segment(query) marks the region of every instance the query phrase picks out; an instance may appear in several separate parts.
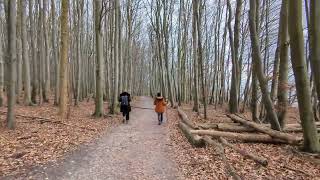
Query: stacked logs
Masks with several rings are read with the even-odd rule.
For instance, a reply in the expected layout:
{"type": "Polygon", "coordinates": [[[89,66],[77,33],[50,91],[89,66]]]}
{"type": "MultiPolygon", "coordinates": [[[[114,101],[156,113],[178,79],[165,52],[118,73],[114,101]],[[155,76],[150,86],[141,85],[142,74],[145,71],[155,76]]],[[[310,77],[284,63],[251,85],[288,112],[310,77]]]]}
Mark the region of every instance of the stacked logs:
{"type": "Polygon", "coordinates": [[[196,147],[204,147],[205,145],[209,146],[209,145],[213,146],[220,156],[225,165],[227,172],[235,179],[241,179],[241,177],[237,174],[232,166],[228,161],[225,154],[224,147],[228,147],[232,149],[246,158],[250,159],[263,166],[269,165],[267,159],[258,156],[243,149],[241,149],[234,145],[228,142],[226,139],[239,140],[246,142],[252,142],[275,143],[282,143],[297,144],[301,142],[301,138],[297,137],[284,133],[279,132],[275,132],[269,128],[264,126],[256,126],[257,124],[246,123],[248,121],[240,118],[240,117],[231,115],[229,116],[234,122],[223,123],[207,124],[197,124],[191,121],[188,117],[185,112],[178,108],[178,113],[181,120],[179,123],[179,126],[181,130],[191,144],[196,147]],[[264,133],[264,134],[253,133],[258,131],[264,133]]]}
{"type": "MultiPolygon", "coordinates": [[[[255,123],[235,114],[230,114],[226,116],[230,118],[230,121],[223,123],[197,124],[191,121],[188,117],[185,112],[178,108],[178,113],[180,117],[179,127],[192,145],[196,147],[203,147],[206,145],[213,145],[225,164],[226,168],[231,175],[236,179],[240,177],[234,172],[234,168],[228,163],[224,153],[224,147],[228,147],[232,149],[242,155],[246,158],[250,159],[264,166],[267,166],[268,162],[265,158],[256,155],[239,148],[231,143],[228,142],[227,139],[245,142],[256,143],[281,143],[293,145],[301,145],[302,141],[302,137],[288,133],[291,132],[301,132],[302,130],[300,124],[288,124],[283,131],[276,131],[271,129],[269,125],[255,123]]],[[[320,123],[317,123],[317,126],[320,130],[320,123]]]]}

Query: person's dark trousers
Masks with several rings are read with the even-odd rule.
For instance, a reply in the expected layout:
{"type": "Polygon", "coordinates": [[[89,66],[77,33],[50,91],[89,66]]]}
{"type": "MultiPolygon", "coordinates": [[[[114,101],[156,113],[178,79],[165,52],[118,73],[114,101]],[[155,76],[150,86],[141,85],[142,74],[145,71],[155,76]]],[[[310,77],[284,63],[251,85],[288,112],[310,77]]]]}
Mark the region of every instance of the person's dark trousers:
{"type": "Polygon", "coordinates": [[[127,122],[129,119],[129,107],[127,106],[121,106],[121,110],[124,118],[125,116],[127,122]]]}
{"type": "Polygon", "coordinates": [[[158,113],[158,117],[159,125],[163,122],[163,113],[158,113]]]}

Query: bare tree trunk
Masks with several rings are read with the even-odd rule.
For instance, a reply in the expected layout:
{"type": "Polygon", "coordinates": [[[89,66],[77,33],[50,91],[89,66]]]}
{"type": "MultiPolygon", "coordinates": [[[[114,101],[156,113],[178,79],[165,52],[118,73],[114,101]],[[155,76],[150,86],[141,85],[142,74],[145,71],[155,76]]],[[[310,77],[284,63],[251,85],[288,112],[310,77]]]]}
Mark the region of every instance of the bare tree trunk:
{"type": "Polygon", "coordinates": [[[75,105],[78,105],[78,103],[80,99],[81,94],[82,76],[82,64],[81,45],[81,31],[82,19],[83,3],[84,5],[83,1],[77,1],[77,20],[76,39],[77,42],[76,47],[77,67],[76,82],[76,86],[75,101],[75,105]]]}
{"type": "MultiPolygon", "coordinates": [[[[102,6],[102,1],[100,0],[95,0],[95,24],[96,48],[96,83],[95,104],[95,109],[94,116],[97,117],[101,117],[104,115],[103,102],[103,79],[104,75],[103,56],[103,50],[102,29],[102,19],[101,21],[103,11],[102,6]]],[[[115,66],[117,66],[116,63],[115,66]]],[[[117,48],[116,46],[115,49],[117,48]]]]}
{"type": "Polygon", "coordinates": [[[17,82],[15,90],[16,90],[16,101],[18,105],[20,102],[20,97],[22,90],[22,49],[21,32],[21,1],[18,1],[17,8],[16,25],[16,29],[17,35],[16,40],[17,40],[16,44],[17,56],[17,63],[16,61],[17,67],[17,82]]]}
{"type": "Polygon", "coordinates": [[[43,55],[43,59],[41,60],[43,64],[43,81],[44,79],[43,86],[43,90],[42,94],[43,98],[43,101],[47,103],[49,102],[49,96],[48,98],[50,91],[50,68],[49,49],[49,40],[47,26],[47,21],[46,23],[47,15],[47,0],[43,0],[42,19],[43,32],[44,42],[44,48],[42,53],[43,55]]]}
{"type": "MultiPolygon", "coordinates": [[[[2,37],[0,34],[0,107],[2,107],[4,103],[3,100],[4,102],[3,96],[4,98],[4,67],[3,50],[2,41],[2,37]]],[[[1,10],[0,8],[0,13],[2,13],[1,10]]],[[[2,33],[1,30],[0,33],[2,33]]]]}
{"type": "Polygon", "coordinates": [[[263,72],[261,61],[261,55],[258,37],[257,35],[256,24],[256,1],[254,0],[250,0],[249,22],[250,26],[250,31],[252,48],[253,54],[252,52],[252,57],[254,62],[254,66],[256,71],[260,86],[262,93],[264,104],[266,108],[267,112],[267,117],[269,117],[272,128],[273,129],[277,130],[281,130],[280,123],[279,125],[278,119],[273,106],[268,89],[267,82],[265,75],[263,72]]]}
{"type": "Polygon", "coordinates": [[[35,27],[33,14],[33,0],[29,0],[29,11],[30,29],[30,40],[31,48],[32,66],[32,80],[32,86],[31,99],[33,104],[36,104],[37,102],[38,83],[37,63],[36,58],[37,60],[36,53],[37,53],[36,50],[35,38],[36,36],[34,27],[35,27]]]}
{"type": "MultiPolygon", "coordinates": [[[[234,42],[232,30],[231,25],[232,17],[232,13],[230,0],[227,1],[227,2],[229,14],[228,21],[229,38],[231,51],[232,65],[232,72],[231,85],[230,92],[229,109],[230,113],[237,113],[238,111],[238,77],[239,79],[238,70],[239,66],[238,61],[238,52],[239,38],[236,43],[234,42]],[[237,45],[237,50],[236,50],[235,49],[235,44],[238,44],[237,45]],[[236,52],[234,51],[237,51],[237,54],[236,52]]],[[[236,30],[238,30],[239,22],[240,17],[236,17],[235,26],[235,30],[236,30]]],[[[239,4],[241,8],[241,1],[238,0],[237,2],[237,6],[239,6],[239,4]]],[[[237,32],[235,31],[235,35],[237,35],[237,39],[238,37],[239,33],[239,31],[237,32]]]]}
{"type": "Polygon", "coordinates": [[[27,30],[26,21],[27,23],[26,9],[27,7],[26,0],[21,0],[21,24],[22,42],[22,53],[23,63],[23,67],[24,75],[23,73],[24,93],[24,102],[26,105],[30,105],[32,104],[31,99],[31,94],[30,75],[30,64],[28,50],[27,30]]]}
{"type": "Polygon", "coordinates": [[[278,108],[277,106],[278,112],[278,117],[280,125],[282,129],[285,127],[285,122],[287,110],[288,98],[288,61],[289,57],[288,52],[289,41],[288,36],[288,0],[282,0],[282,3],[280,19],[280,45],[279,43],[280,51],[280,64],[279,69],[281,69],[279,76],[278,91],[278,108]]]}
{"type": "Polygon", "coordinates": [[[192,28],[193,55],[193,67],[194,75],[193,73],[194,83],[193,87],[194,91],[194,98],[193,96],[194,104],[193,109],[194,111],[199,113],[199,106],[198,87],[198,83],[199,85],[198,78],[198,61],[197,44],[198,40],[197,39],[197,27],[198,9],[198,0],[193,0],[192,3],[193,9],[192,28]]]}
{"type": "Polygon", "coordinates": [[[69,5],[69,1],[67,0],[62,0],[61,3],[62,12],[61,15],[61,32],[60,59],[60,79],[59,77],[60,83],[59,82],[60,87],[59,90],[60,94],[59,107],[59,115],[63,117],[65,117],[67,109],[68,93],[68,59],[69,39],[69,32],[68,19],[69,5]]]}
{"type": "Polygon", "coordinates": [[[119,15],[118,16],[119,11],[118,8],[120,8],[119,1],[120,0],[116,0],[113,2],[114,8],[113,12],[114,22],[114,26],[115,28],[113,34],[113,57],[114,67],[113,71],[114,71],[113,77],[114,75],[113,88],[112,100],[111,104],[110,111],[111,114],[115,114],[117,111],[117,102],[119,90],[118,87],[119,89],[119,52],[119,34],[120,36],[118,29],[120,24],[119,15]]]}
{"type": "MultiPolygon", "coordinates": [[[[311,63],[311,67],[314,79],[314,82],[317,94],[318,100],[318,107],[320,104],[320,75],[319,77],[320,69],[320,24],[319,20],[320,16],[320,2],[317,0],[310,0],[310,44],[311,52],[310,50],[311,63]]],[[[320,110],[319,108],[319,112],[320,114],[320,110]]]]}
{"type": "Polygon", "coordinates": [[[15,127],[15,119],[14,108],[16,97],[15,91],[16,81],[16,63],[17,59],[16,42],[16,1],[9,0],[11,1],[8,2],[7,17],[8,17],[7,22],[8,32],[7,30],[8,44],[8,63],[9,65],[8,76],[7,98],[8,100],[7,121],[7,125],[9,129],[14,129],[15,127]]]}
{"type": "Polygon", "coordinates": [[[54,100],[54,105],[58,105],[59,103],[59,86],[60,88],[59,80],[60,68],[59,61],[57,57],[58,56],[57,54],[56,33],[56,17],[55,4],[55,0],[51,0],[51,13],[52,33],[52,56],[53,60],[55,63],[55,83],[54,100]]]}
{"type": "MultiPolygon", "coordinates": [[[[201,7],[198,7],[197,25],[198,43],[198,61],[200,69],[198,70],[200,70],[202,95],[203,104],[204,106],[204,118],[207,119],[207,96],[205,84],[204,69],[203,57],[202,42],[202,38],[201,33],[202,35],[201,28],[202,22],[201,24],[202,12],[201,7]]],[[[200,1],[200,6],[201,6],[202,2],[201,0],[200,1]]]]}
{"type": "Polygon", "coordinates": [[[304,55],[304,45],[302,23],[302,0],[296,0],[294,1],[289,1],[289,32],[291,43],[291,60],[293,68],[295,78],[297,93],[300,116],[303,130],[304,142],[304,150],[311,152],[320,152],[320,145],[316,127],[312,110],[311,97],[310,86],[307,73],[306,63],[304,55]]]}

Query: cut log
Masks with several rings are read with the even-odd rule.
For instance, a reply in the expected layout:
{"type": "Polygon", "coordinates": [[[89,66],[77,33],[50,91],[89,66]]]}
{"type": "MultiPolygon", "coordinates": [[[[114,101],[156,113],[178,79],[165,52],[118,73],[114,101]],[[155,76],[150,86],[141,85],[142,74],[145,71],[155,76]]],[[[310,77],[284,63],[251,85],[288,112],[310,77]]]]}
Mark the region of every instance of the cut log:
{"type": "Polygon", "coordinates": [[[265,133],[271,136],[271,137],[283,140],[289,143],[290,144],[298,144],[302,142],[302,138],[300,137],[295,136],[282,132],[276,131],[262,125],[260,125],[254,122],[249,121],[240,117],[236,115],[231,114],[227,116],[229,117],[236,122],[241,123],[248,126],[253,128],[260,132],[265,133]]]}
{"type": "MultiPolygon", "coordinates": [[[[244,132],[257,132],[257,130],[253,128],[249,127],[243,126],[242,127],[240,123],[200,123],[196,126],[200,128],[198,129],[214,129],[222,131],[231,132],[239,132],[237,133],[244,132]]],[[[283,132],[289,133],[292,132],[299,133],[297,132],[302,132],[302,130],[301,125],[297,124],[293,124],[293,126],[291,126],[291,124],[288,124],[289,126],[283,129],[283,132]],[[297,126],[298,125],[300,126],[297,126]]],[[[271,127],[263,124],[261,124],[262,126],[269,127],[271,127]]],[[[320,132],[320,127],[318,127],[318,131],[320,132]]]]}
{"type": "Polygon", "coordinates": [[[237,125],[227,124],[219,124],[218,126],[217,124],[217,129],[221,131],[236,132],[256,132],[256,130],[250,127],[241,126],[237,125]]]}
{"type": "Polygon", "coordinates": [[[228,173],[229,174],[234,178],[232,179],[240,180],[242,179],[236,172],[234,168],[228,161],[225,155],[224,148],[220,143],[216,141],[211,139],[212,138],[208,136],[204,136],[204,138],[203,138],[207,145],[213,145],[216,150],[220,156],[222,160],[225,165],[225,167],[228,173]]]}
{"type": "Polygon", "coordinates": [[[227,122],[225,123],[197,123],[196,126],[202,129],[217,129],[219,125],[221,126],[226,125],[235,126],[239,126],[242,124],[238,123],[231,122],[227,122]]]}
{"type": "Polygon", "coordinates": [[[207,135],[219,138],[220,137],[224,137],[233,140],[238,140],[246,142],[268,143],[288,143],[288,142],[278,139],[272,138],[271,136],[263,134],[258,134],[250,133],[252,134],[246,133],[248,134],[240,133],[226,132],[222,131],[212,130],[191,130],[191,133],[194,134],[203,135],[207,135]]]}
{"type": "Polygon", "coordinates": [[[179,106],[178,109],[178,113],[181,118],[182,121],[187,125],[193,129],[198,129],[197,125],[190,120],[189,119],[184,111],[183,112],[179,106]]]}
{"type": "Polygon", "coordinates": [[[266,166],[268,165],[268,161],[264,158],[262,157],[258,157],[258,156],[248,152],[235,146],[231,144],[225,139],[221,137],[220,136],[219,141],[220,143],[226,146],[231,148],[237,152],[242,155],[246,158],[252,159],[253,160],[257,163],[262,164],[260,165],[266,166]]]}
{"type": "MultiPolygon", "coordinates": [[[[48,121],[52,121],[52,119],[43,117],[36,116],[32,116],[26,115],[16,114],[16,116],[30,119],[36,119],[48,122],[48,121]]],[[[7,112],[5,111],[0,111],[0,114],[7,114],[7,112]]]]}
{"type": "Polygon", "coordinates": [[[182,122],[179,122],[179,127],[182,131],[188,140],[193,146],[198,147],[204,147],[205,145],[204,141],[201,136],[197,135],[191,133],[191,128],[189,126],[182,122]]]}

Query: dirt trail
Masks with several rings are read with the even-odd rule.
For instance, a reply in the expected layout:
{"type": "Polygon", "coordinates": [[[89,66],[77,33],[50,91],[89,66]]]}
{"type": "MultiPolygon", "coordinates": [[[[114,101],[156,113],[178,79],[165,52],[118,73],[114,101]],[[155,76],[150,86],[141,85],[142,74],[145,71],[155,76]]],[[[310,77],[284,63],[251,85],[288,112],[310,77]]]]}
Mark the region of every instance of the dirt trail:
{"type": "MultiPolygon", "coordinates": [[[[113,179],[117,180],[124,179],[180,179],[176,165],[170,158],[169,153],[171,152],[169,142],[168,128],[166,127],[166,123],[160,126],[157,123],[156,115],[153,110],[147,109],[133,109],[130,115],[130,119],[129,124],[124,124],[103,135],[100,139],[88,145],[82,147],[73,153],[67,156],[65,160],[54,165],[48,165],[31,171],[23,177],[18,178],[24,179],[28,177],[32,179],[109,179],[113,179]]],[[[140,97],[135,106],[140,107],[153,108],[152,99],[147,97],[140,97]]],[[[17,179],[16,177],[11,179],[17,179]]]]}

